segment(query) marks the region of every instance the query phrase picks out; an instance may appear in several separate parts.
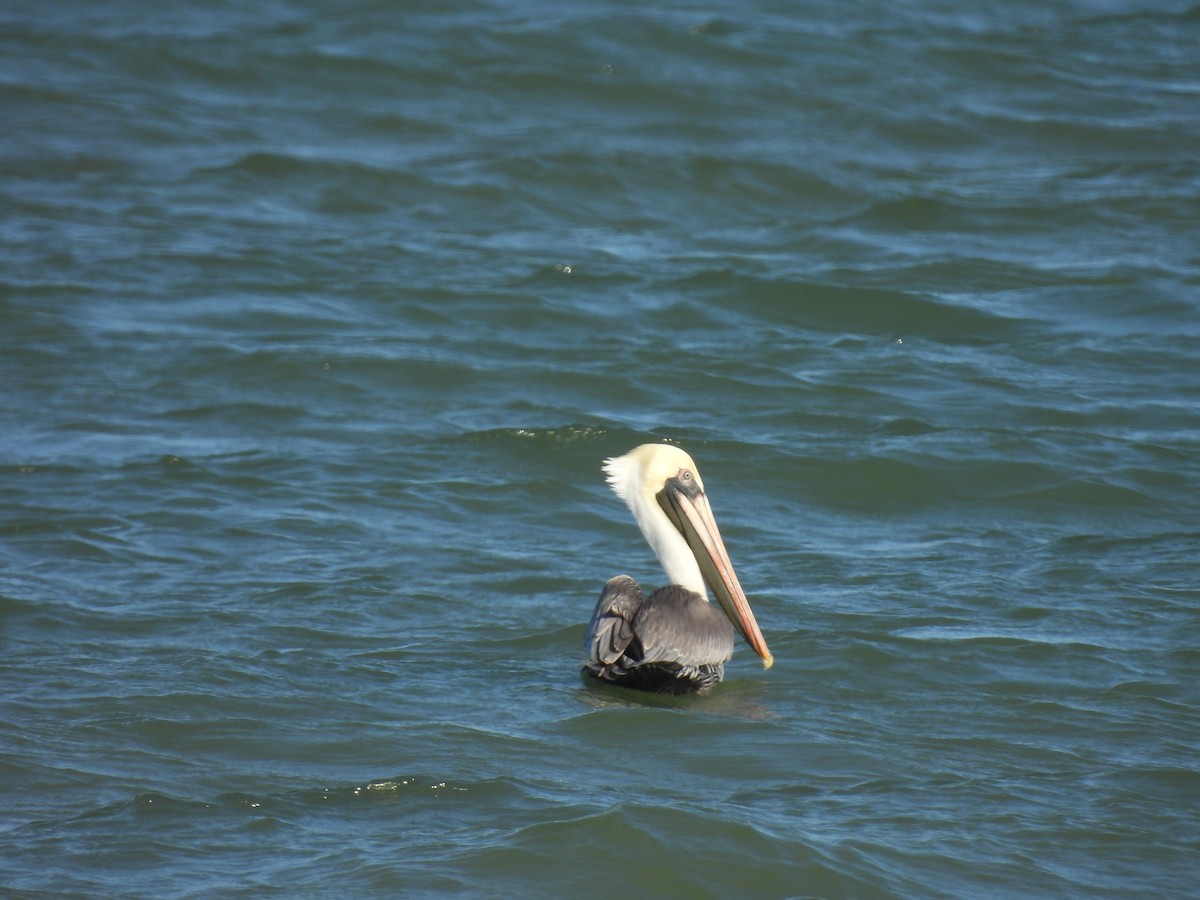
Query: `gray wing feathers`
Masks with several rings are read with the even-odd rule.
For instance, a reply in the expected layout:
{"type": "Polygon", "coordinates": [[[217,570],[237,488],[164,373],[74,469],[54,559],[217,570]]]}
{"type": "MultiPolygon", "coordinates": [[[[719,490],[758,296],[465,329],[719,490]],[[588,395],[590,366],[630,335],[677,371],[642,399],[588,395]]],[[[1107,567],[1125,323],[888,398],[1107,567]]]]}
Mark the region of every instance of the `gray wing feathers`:
{"type": "Polygon", "coordinates": [[[602,592],[585,636],[586,668],[600,677],[622,676],[637,666],[661,666],[690,673],[704,666],[718,666],[731,658],[734,642],[733,628],[724,614],[698,595],[674,585],[659,589],[647,599],[636,582],[626,574],[609,579],[602,592]]]}
{"type": "Polygon", "coordinates": [[[732,626],[723,613],[704,599],[683,588],[672,585],[658,590],[642,605],[633,623],[633,628],[642,645],[644,663],[675,664],[684,667],[707,666],[725,662],[731,658],[734,644],[732,626]]]}
{"type": "Polygon", "coordinates": [[[588,655],[586,666],[597,674],[613,666],[623,670],[624,666],[619,665],[629,646],[635,639],[634,620],[644,601],[644,595],[637,583],[628,575],[618,575],[607,582],[598,601],[585,638],[585,650],[588,655]]]}

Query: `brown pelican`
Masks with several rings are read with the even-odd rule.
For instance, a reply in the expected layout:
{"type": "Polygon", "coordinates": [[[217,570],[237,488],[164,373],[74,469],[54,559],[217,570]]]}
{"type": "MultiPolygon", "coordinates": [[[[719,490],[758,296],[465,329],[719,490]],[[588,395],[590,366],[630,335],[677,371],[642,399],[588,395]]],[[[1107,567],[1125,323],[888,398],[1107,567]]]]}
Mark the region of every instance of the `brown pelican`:
{"type": "Polygon", "coordinates": [[[735,627],[769,669],[774,661],[733,569],[710,508],[698,470],[690,456],[675,446],[645,443],[623,456],[605,459],[604,467],[610,487],[628,506],[671,583],[647,597],[629,575],[619,575],[606,582],[586,634],[584,673],[606,682],[652,692],[676,694],[708,691],[723,678],[724,662],[732,657],[735,627]],[[721,611],[708,602],[706,583],[720,601],[721,611]]]}

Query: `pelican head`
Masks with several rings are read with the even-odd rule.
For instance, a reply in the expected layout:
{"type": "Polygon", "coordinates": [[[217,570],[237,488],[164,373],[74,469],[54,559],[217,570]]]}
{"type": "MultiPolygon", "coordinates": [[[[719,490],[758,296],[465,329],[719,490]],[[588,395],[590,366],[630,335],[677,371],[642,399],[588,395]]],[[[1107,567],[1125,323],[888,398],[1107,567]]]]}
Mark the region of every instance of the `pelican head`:
{"type": "Polygon", "coordinates": [[[624,455],[605,460],[604,469],[610,486],[632,512],[642,533],[660,561],[670,581],[707,598],[709,587],[733,625],[762,660],[765,669],[773,665],[773,659],[732,566],[712,513],[698,469],[690,456],[678,447],[662,444],[644,444],[624,455]]]}

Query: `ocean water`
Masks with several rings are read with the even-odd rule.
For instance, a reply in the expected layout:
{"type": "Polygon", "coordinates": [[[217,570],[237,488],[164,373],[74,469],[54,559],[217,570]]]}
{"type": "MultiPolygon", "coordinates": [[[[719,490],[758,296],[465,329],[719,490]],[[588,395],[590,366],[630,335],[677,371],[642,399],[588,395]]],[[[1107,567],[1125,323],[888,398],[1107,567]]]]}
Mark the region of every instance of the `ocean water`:
{"type": "Polygon", "coordinates": [[[1200,29],[1200,7],[1188,2],[743,2],[723,5],[580,2],[157,4],[0,4],[0,891],[5,897],[128,896],[1186,897],[1200,884],[1200,29]],[[678,443],[694,456],[776,664],[765,672],[743,644],[712,696],[668,699],[586,685],[578,678],[584,624],[606,578],[623,571],[656,586],[660,568],[600,473],[601,460],[649,440],[678,443]]]}

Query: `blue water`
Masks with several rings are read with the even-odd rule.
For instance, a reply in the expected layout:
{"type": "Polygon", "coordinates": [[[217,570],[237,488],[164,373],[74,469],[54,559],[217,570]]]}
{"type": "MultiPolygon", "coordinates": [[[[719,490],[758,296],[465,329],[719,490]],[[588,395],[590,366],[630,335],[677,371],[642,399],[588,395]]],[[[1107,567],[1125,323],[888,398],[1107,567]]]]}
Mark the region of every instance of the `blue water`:
{"type": "Polygon", "coordinates": [[[579,3],[154,5],[119,1],[0,8],[0,810],[0,894],[7,896],[290,896],[1185,897],[1200,880],[1200,243],[1200,7],[1183,3],[738,3],[722,7],[579,3]],[[693,455],[776,663],[768,672],[740,645],[723,684],[707,698],[658,698],[581,682],[582,630],[605,580],[623,571],[654,587],[663,576],[599,465],[647,440],[677,442],[693,455]]]}

